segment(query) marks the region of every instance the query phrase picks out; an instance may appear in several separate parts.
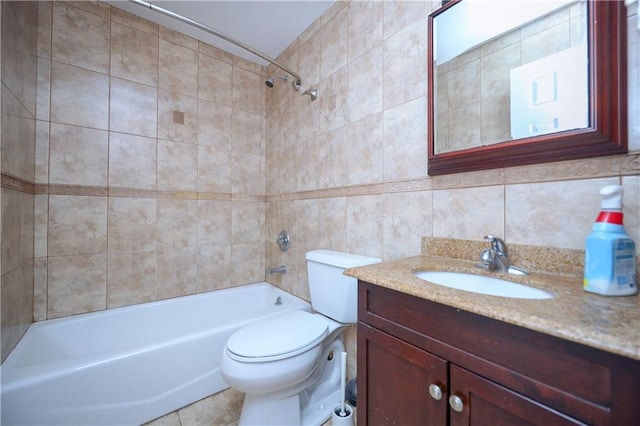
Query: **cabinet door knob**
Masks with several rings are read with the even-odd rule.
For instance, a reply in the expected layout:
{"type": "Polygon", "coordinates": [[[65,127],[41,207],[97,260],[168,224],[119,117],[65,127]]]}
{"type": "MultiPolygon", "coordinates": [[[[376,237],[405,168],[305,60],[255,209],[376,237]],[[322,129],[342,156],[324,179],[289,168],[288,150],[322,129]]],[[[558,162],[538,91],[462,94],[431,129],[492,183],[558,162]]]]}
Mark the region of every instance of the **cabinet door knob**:
{"type": "Polygon", "coordinates": [[[441,387],[437,384],[433,384],[429,385],[429,393],[433,399],[437,400],[441,400],[443,395],[443,391],[441,387]]]}
{"type": "Polygon", "coordinates": [[[464,405],[463,401],[459,396],[455,395],[454,395],[449,398],[449,404],[452,409],[457,412],[462,412],[464,407],[464,405]]]}

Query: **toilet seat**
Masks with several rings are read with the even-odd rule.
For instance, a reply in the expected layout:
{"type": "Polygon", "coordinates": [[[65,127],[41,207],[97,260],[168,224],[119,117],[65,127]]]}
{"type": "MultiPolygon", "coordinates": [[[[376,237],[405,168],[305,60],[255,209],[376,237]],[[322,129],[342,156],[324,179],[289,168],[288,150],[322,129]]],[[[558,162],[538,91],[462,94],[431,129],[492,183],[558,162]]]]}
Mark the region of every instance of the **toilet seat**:
{"type": "Polygon", "coordinates": [[[244,327],[233,334],[227,341],[226,351],[230,358],[244,362],[262,362],[273,361],[291,357],[304,352],[320,343],[328,335],[328,323],[322,316],[303,311],[293,311],[280,314],[244,327]]]}

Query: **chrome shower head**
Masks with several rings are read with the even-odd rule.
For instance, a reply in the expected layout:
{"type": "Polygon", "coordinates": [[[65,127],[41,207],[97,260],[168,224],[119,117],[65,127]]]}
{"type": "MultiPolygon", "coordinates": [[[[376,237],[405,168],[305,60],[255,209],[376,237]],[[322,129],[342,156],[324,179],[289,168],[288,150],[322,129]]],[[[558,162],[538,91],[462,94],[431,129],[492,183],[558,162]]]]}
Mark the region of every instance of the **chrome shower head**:
{"type": "Polygon", "coordinates": [[[283,80],[285,83],[288,82],[288,78],[285,74],[285,76],[276,76],[268,78],[265,82],[265,83],[269,88],[273,88],[276,80],[279,79],[283,80]]]}

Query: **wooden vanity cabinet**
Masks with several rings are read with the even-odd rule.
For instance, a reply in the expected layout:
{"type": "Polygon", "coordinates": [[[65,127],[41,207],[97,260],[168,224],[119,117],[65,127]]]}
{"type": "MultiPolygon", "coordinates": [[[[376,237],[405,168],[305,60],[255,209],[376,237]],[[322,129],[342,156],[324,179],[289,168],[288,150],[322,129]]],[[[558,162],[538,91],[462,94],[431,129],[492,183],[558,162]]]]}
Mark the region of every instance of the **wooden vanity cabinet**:
{"type": "Polygon", "coordinates": [[[454,425],[500,426],[505,425],[595,425],[640,426],[640,361],[634,360],[468,312],[360,281],[358,316],[358,395],[357,420],[359,425],[454,425]]]}

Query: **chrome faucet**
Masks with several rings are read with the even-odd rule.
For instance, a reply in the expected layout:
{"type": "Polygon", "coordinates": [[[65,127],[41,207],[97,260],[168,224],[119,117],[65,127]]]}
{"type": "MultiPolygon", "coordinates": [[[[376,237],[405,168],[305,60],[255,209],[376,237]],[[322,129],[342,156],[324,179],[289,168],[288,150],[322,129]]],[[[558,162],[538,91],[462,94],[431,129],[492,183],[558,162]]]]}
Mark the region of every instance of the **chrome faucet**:
{"type": "Polygon", "coordinates": [[[270,275],[277,274],[285,274],[287,270],[286,266],[284,265],[281,266],[267,269],[267,273],[270,275]]]}
{"type": "Polygon", "coordinates": [[[508,250],[505,242],[499,238],[491,235],[487,235],[483,239],[490,243],[490,248],[482,251],[480,255],[481,263],[475,265],[478,267],[492,271],[504,272],[519,275],[528,275],[527,271],[521,268],[512,265],[508,254],[508,250]]]}

